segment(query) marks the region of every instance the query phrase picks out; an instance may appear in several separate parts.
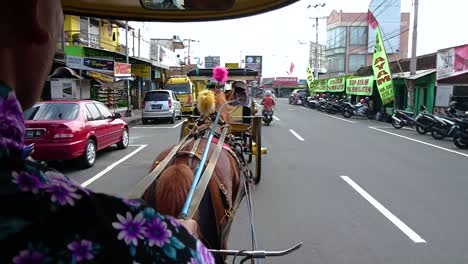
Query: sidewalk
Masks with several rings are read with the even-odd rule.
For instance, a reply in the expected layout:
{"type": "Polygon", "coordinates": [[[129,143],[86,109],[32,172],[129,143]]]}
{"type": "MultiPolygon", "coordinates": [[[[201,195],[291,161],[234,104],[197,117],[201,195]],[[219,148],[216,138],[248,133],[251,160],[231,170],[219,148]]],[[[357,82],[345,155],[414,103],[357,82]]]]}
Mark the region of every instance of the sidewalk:
{"type": "Polygon", "coordinates": [[[131,112],[132,116],[130,117],[126,117],[126,112],[127,108],[118,108],[114,110],[116,113],[120,113],[124,121],[127,122],[128,126],[133,126],[137,125],[141,123],[141,119],[142,111],[141,109],[132,110],[131,112]]]}

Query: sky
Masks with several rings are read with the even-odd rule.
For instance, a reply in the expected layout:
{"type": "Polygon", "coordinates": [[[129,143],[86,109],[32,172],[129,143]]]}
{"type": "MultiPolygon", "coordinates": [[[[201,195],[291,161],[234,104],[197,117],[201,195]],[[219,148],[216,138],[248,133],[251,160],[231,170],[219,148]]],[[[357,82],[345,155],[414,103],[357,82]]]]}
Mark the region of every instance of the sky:
{"type": "MultiPolygon", "coordinates": [[[[334,10],[346,12],[366,12],[371,0],[303,0],[287,7],[267,13],[245,18],[212,22],[180,23],[150,23],[150,38],[170,38],[174,35],[178,35],[182,39],[193,39],[198,41],[191,43],[191,52],[192,64],[194,57],[215,56],[221,56],[221,64],[239,62],[247,55],[263,55],[263,77],[284,77],[288,76],[305,78],[309,52],[309,45],[299,43],[307,43],[311,40],[315,41],[315,29],[313,25],[315,21],[308,18],[328,16],[334,10]],[[325,3],[325,7],[307,8],[308,4],[314,4],[325,3]],[[289,69],[291,62],[296,66],[291,76],[286,73],[289,69]]],[[[419,9],[417,55],[421,55],[435,52],[439,49],[460,45],[468,44],[468,30],[466,19],[466,10],[468,10],[468,1],[462,0],[446,0],[442,1],[430,0],[419,0],[419,9]]],[[[413,0],[401,0],[402,12],[411,12],[410,34],[412,34],[413,22],[413,0]]],[[[326,44],[326,19],[319,20],[319,43],[326,44]]],[[[181,50],[181,57],[185,56],[181,50]]]]}

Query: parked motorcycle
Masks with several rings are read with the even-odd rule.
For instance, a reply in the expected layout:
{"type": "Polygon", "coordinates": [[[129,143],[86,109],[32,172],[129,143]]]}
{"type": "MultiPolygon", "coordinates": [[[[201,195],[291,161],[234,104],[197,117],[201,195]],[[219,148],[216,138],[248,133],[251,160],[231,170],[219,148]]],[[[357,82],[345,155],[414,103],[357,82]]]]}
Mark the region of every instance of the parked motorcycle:
{"type": "MultiPolygon", "coordinates": [[[[468,118],[464,118],[459,120],[459,122],[456,122],[455,127],[455,132],[453,137],[453,141],[456,146],[461,149],[468,149],[468,118]]],[[[468,111],[464,114],[468,116],[468,111]]]]}
{"type": "Polygon", "coordinates": [[[326,104],[326,112],[330,114],[332,114],[343,113],[343,112],[345,108],[345,99],[342,99],[338,100],[334,100],[326,104]]]}
{"type": "Polygon", "coordinates": [[[314,97],[307,97],[306,102],[305,102],[308,107],[312,109],[315,109],[318,105],[319,100],[319,96],[318,95],[314,97]]]}
{"type": "Polygon", "coordinates": [[[397,129],[401,129],[401,128],[406,126],[413,127],[416,123],[415,119],[413,119],[413,113],[411,112],[406,111],[397,109],[394,109],[394,113],[392,116],[392,126],[397,129]]]}
{"type": "Polygon", "coordinates": [[[345,118],[349,118],[353,116],[357,116],[366,117],[370,119],[374,119],[375,115],[370,109],[368,105],[368,103],[370,99],[367,96],[365,99],[361,99],[359,103],[355,105],[347,104],[346,105],[344,110],[342,114],[345,118]]]}
{"type": "Polygon", "coordinates": [[[452,137],[455,135],[456,129],[456,123],[460,121],[456,119],[448,117],[434,116],[437,122],[432,126],[431,130],[431,134],[434,139],[442,140],[443,139],[447,137],[452,137]]]}
{"type": "Polygon", "coordinates": [[[416,124],[416,126],[415,124],[416,130],[419,134],[423,135],[430,131],[431,131],[432,127],[437,121],[434,115],[427,112],[427,108],[423,105],[422,105],[420,110],[422,111],[420,113],[415,120],[416,124]]]}
{"type": "Polygon", "coordinates": [[[263,110],[262,112],[263,116],[263,120],[266,126],[269,126],[273,119],[273,111],[271,110],[263,110]]]}

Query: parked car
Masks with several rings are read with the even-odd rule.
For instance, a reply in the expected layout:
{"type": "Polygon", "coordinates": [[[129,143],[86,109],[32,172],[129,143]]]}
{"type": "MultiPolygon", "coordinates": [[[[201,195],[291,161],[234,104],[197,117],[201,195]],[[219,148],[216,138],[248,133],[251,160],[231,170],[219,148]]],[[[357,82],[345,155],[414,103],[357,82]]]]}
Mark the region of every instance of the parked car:
{"type": "Polygon", "coordinates": [[[299,98],[298,98],[303,104],[309,95],[309,91],[305,89],[296,89],[294,90],[293,90],[289,97],[289,104],[294,104],[294,96],[297,94],[299,98]]]}
{"type": "Polygon", "coordinates": [[[32,157],[37,160],[44,161],[48,161],[80,159],[84,167],[90,167],[94,165],[98,151],[115,144],[121,149],[127,148],[129,143],[129,129],[127,124],[118,113],[114,114],[103,104],[99,102],[90,100],[74,100],[66,101],[62,100],[60,101],[49,101],[37,103],[32,107],[24,112],[25,124],[26,128],[25,135],[25,145],[34,144],[34,150],[32,157]]]}
{"type": "Polygon", "coordinates": [[[142,124],[147,124],[149,120],[155,120],[165,118],[169,118],[171,123],[175,123],[176,118],[180,120],[182,113],[181,104],[178,100],[174,92],[170,90],[159,90],[155,91],[150,91],[146,93],[143,104],[142,119],[142,124]]]}

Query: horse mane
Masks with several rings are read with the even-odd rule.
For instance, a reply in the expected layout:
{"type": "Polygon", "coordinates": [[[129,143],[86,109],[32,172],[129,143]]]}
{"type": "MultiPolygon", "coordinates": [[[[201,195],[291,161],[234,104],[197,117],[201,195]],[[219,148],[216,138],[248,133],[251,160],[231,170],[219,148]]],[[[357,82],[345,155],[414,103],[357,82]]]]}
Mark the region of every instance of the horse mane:
{"type": "MultiPolygon", "coordinates": [[[[202,116],[212,115],[214,111],[219,112],[221,106],[227,102],[226,95],[224,92],[216,88],[215,91],[205,90],[199,93],[197,106],[199,111],[202,116]]],[[[220,115],[222,119],[227,122],[231,121],[231,116],[230,112],[234,109],[232,106],[228,105],[223,108],[223,109],[220,115]]]]}
{"type": "MultiPolygon", "coordinates": [[[[215,108],[217,112],[218,112],[221,106],[227,102],[226,96],[224,92],[220,90],[219,90],[215,92],[215,108]]],[[[231,116],[230,112],[235,108],[227,104],[224,108],[220,115],[223,120],[227,122],[231,121],[231,116]]]]}

